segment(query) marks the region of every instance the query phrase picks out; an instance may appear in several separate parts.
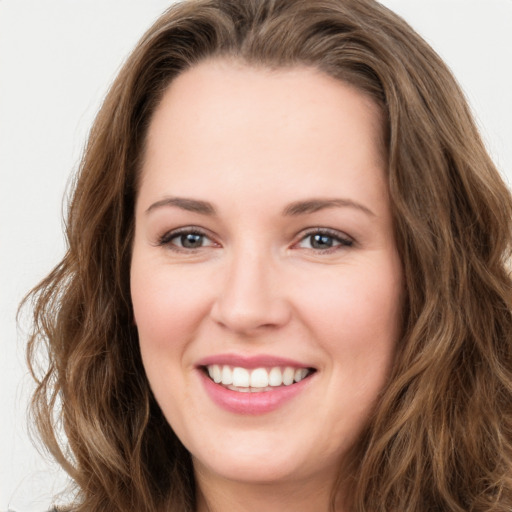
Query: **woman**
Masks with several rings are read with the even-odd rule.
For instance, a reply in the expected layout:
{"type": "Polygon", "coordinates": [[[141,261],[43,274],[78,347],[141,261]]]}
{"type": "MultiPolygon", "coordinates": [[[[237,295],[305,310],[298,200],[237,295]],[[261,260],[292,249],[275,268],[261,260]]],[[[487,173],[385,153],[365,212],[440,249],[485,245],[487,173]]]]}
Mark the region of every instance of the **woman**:
{"type": "Polygon", "coordinates": [[[400,19],[374,1],[197,0],[171,7],[142,38],[112,87],[93,128],[72,199],[67,228],[69,251],[61,263],[35,291],[35,328],[29,347],[29,359],[43,340],[48,342],[49,365],[34,396],[35,420],[48,447],[78,485],[73,511],[335,510],[340,511],[511,510],[511,390],[512,370],[509,259],[512,205],[509,194],[484,149],[461,92],[439,57],[400,19]],[[60,421],[67,436],[66,445],[60,445],[54,432],[60,421]]]}

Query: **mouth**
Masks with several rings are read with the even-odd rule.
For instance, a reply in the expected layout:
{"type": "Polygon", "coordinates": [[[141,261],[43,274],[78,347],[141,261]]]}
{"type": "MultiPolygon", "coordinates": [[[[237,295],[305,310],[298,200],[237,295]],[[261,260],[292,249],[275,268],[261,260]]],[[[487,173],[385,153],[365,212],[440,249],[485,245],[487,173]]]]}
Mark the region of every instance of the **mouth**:
{"type": "Polygon", "coordinates": [[[245,393],[258,393],[271,391],[279,388],[292,386],[310,377],[316,370],[313,368],[307,367],[297,368],[289,366],[276,366],[270,367],[246,368],[239,366],[216,364],[201,366],[201,369],[211,381],[230,390],[245,393]]]}

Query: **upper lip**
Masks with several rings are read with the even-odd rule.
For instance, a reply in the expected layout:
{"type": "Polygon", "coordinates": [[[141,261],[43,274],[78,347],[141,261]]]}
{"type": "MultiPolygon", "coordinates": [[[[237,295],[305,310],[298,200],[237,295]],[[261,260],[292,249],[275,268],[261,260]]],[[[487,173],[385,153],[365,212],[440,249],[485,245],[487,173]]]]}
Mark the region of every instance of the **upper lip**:
{"type": "Polygon", "coordinates": [[[208,356],[198,361],[197,366],[202,367],[213,365],[228,365],[236,367],[240,367],[250,369],[266,367],[282,367],[305,368],[311,368],[311,366],[292,359],[263,354],[251,356],[227,353],[208,356]]]}

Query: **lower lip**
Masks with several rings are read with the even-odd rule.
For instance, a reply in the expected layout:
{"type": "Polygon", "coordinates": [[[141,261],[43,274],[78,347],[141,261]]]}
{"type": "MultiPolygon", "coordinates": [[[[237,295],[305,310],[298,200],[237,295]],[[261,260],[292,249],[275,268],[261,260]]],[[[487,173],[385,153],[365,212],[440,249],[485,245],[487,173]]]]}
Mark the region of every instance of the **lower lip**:
{"type": "Polygon", "coordinates": [[[297,383],[287,386],[280,386],[268,391],[254,392],[239,392],[228,389],[212,381],[202,370],[198,370],[207,393],[215,404],[228,411],[236,414],[255,415],[269,413],[279,408],[303,391],[308,385],[312,377],[308,377],[297,383]]]}

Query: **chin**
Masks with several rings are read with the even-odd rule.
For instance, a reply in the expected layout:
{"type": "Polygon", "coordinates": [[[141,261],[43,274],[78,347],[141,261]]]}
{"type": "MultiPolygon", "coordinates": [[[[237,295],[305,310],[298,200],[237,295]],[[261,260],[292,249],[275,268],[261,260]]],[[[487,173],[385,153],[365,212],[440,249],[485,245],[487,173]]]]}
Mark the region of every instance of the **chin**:
{"type": "Polygon", "coordinates": [[[303,468],[290,463],[290,459],[286,460],[270,460],[260,456],[238,456],[225,458],[220,465],[219,460],[213,461],[199,461],[193,457],[194,466],[197,471],[216,475],[222,479],[240,483],[253,484],[274,484],[297,480],[306,476],[303,472],[303,468]]]}
{"type": "Polygon", "coordinates": [[[324,483],[336,476],[340,460],[343,456],[337,451],[327,452],[322,455],[316,451],[310,452],[311,442],[301,439],[296,439],[292,443],[288,432],[285,436],[265,430],[248,432],[243,436],[231,435],[220,445],[215,441],[208,447],[204,444],[195,446],[198,457],[192,454],[195,470],[200,474],[214,475],[219,479],[248,484],[278,484],[290,482],[306,481],[319,476],[324,483]],[[249,443],[246,434],[250,439],[249,443]]]}

